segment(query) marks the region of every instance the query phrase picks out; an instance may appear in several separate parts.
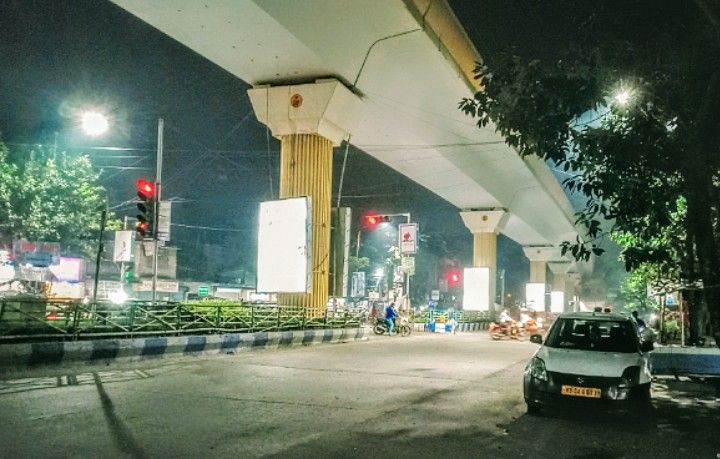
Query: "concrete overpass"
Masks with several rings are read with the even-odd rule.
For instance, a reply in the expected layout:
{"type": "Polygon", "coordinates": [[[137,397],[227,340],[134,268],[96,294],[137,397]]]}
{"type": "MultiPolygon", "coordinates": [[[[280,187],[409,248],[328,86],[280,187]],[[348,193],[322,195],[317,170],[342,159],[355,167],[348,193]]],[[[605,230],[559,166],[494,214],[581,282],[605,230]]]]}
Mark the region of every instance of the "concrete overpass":
{"type": "MultiPolygon", "coordinates": [[[[113,0],[116,4],[255,87],[249,93],[258,119],[269,126],[275,136],[281,139],[283,155],[309,157],[320,153],[323,159],[305,165],[281,161],[281,178],[281,196],[311,195],[315,206],[330,207],[327,189],[313,185],[327,180],[326,171],[328,150],[348,139],[356,146],[459,207],[465,224],[474,234],[474,265],[489,268],[489,279],[495,279],[496,234],[502,232],[525,247],[531,262],[531,282],[545,283],[546,263],[560,260],[557,243],[576,237],[572,206],[545,162],[535,158],[520,158],[490,126],[479,129],[456,108],[459,101],[479,88],[471,73],[480,56],[445,0],[201,0],[113,0]]],[[[327,252],[324,232],[314,233],[316,260],[327,252]]],[[[323,226],[327,215],[313,212],[315,226],[323,226]]],[[[567,265],[563,263],[557,277],[561,280],[567,265]]],[[[328,281],[321,276],[314,280],[318,285],[328,281]]],[[[492,281],[488,297],[494,298],[492,281]]]]}

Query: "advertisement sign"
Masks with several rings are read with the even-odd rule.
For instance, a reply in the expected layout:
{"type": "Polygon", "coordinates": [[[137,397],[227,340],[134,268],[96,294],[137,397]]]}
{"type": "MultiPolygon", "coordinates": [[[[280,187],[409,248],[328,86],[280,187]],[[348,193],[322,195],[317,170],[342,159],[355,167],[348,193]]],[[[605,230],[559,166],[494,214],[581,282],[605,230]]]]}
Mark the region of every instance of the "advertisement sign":
{"type": "Polygon", "coordinates": [[[60,257],[58,265],[50,266],[49,269],[57,281],[75,283],[83,280],[83,258],[67,257],[60,257]]]}
{"type": "Polygon", "coordinates": [[[113,262],[126,262],[131,261],[132,257],[133,241],[133,231],[115,231],[115,239],[113,251],[113,262]]]}
{"type": "Polygon", "coordinates": [[[545,312],[545,305],[546,285],[543,283],[527,283],[526,286],[526,303],[527,307],[537,312],[545,312]]]}
{"type": "MultiPolygon", "coordinates": [[[[156,292],[175,293],[179,291],[179,283],[175,281],[156,280],[156,292]]],[[[134,291],[142,292],[143,291],[152,291],[153,281],[145,279],[140,282],[133,284],[132,289],[134,291]]]]}
{"type": "Polygon", "coordinates": [[[399,224],[399,245],[401,254],[409,254],[416,253],[417,249],[418,224],[414,223],[399,224]]]}
{"type": "Polygon", "coordinates": [[[564,292],[560,291],[552,291],[551,294],[551,312],[556,313],[560,313],[564,312],[564,292]]]}
{"type": "Polygon", "coordinates": [[[264,202],[260,204],[259,217],[257,275],[257,291],[265,293],[287,292],[308,293],[312,292],[311,263],[311,203],[308,197],[295,198],[264,202]]]}
{"type": "Polygon", "coordinates": [[[466,311],[488,311],[490,304],[490,269],[487,267],[475,267],[473,268],[465,268],[463,274],[464,278],[463,287],[463,309],[466,311]]]}
{"type": "Polygon", "coordinates": [[[360,298],[365,296],[366,285],[366,281],[365,272],[352,272],[351,293],[350,297],[356,298],[360,298]]]}

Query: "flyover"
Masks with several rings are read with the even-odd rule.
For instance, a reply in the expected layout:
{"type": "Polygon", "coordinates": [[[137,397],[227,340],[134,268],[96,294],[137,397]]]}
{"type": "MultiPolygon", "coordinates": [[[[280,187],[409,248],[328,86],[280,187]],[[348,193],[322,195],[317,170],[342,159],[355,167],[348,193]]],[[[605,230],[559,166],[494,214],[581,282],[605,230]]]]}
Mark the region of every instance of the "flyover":
{"type": "MultiPolygon", "coordinates": [[[[488,279],[495,279],[496,237],[501,232],[522,245],[531,263],[531,282],[546,284],[547,262],[555,262],[558,288],[564,283],[569,264],[560,258],[557,243],[576,237],[572,206],[548,166],[536,157],[521,158],[490,125],[480,129],[457,109],[458,102],[480,88],[471,73],[480,56],[445,0],[261,0],[113,0],[116,4],[253,86],[249,93],[258,118],[282,141],[281,154],[311,156],[323,150],[321,162],[305,165],[281,161],[281,177],[298,173],[298,168],[327,169],[327,149],[346,140],[457,206],[465,223],[474,235],[474,266],[488,268],[488,279]],[[309,133],[326,142],[300,136],[309,133]]],[[[326,173],[306,172],[281,185],[281,196],[312,195],[314,204],[330,207],[328,192],[313,185],[327,180],[326,173]]],[[[313,232],[315,258],[320,259],[326,251],[325,235],[313,232]]],[[[316,227],[328,217],[312,212],[316,227]]],[[[494,282],[490,282],[488,298],[494,298],[494,282]]],[[[322,276],[314,279],[318,285],[324,282],[322,276]]]]}

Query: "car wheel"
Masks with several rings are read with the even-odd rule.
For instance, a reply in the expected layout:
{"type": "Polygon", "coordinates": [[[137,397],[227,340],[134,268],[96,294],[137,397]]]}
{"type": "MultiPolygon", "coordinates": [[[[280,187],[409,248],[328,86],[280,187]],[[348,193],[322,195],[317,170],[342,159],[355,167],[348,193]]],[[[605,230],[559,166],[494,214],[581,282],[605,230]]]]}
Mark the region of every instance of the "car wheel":
{"type": "Polygon", "coordinates": [[[535,416],[540,415],[541,411],[541,406],[537,403],[528,401],[526,402],[527,410],[527,414],[530,415],[535,416]]]}

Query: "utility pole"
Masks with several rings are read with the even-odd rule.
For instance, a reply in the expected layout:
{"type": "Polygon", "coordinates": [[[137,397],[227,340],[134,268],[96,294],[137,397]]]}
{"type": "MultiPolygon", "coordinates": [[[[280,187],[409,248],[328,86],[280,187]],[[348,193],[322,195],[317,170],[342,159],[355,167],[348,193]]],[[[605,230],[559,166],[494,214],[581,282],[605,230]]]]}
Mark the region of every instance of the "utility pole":
{"type": "Polygon", "coordinates": [[[103,238],[106,221],[107,211],[102,209],[101,216],[100,227],[98,239],[98,244],[96,258],[95,273],[94,277],[93,300],[92,299],[93,306],[93,310],[96,306],[97,294],[98,289],[99,273],[100,267],[101,255],[103,251],[103,238]]]}
{"type": "Polygon", "coordinates": [[[158,242],[159,210],[161,195],[162,162],[163,158],[163,144],[164,122],[163,118],[159,118],[157,128],[157,145],[156,166],[155,189],[156,194],[154,203],[153,232],[152,236],[154,248],[153,253],[153,268],[152,291],[152,301],[153,307],[156,303],[157,274],[158,264],[158,258],[159,246],[158,242]]]}

